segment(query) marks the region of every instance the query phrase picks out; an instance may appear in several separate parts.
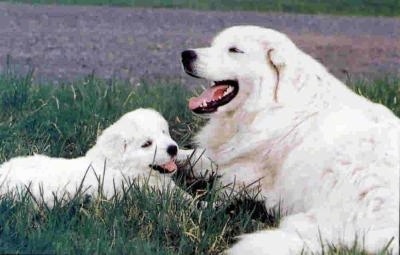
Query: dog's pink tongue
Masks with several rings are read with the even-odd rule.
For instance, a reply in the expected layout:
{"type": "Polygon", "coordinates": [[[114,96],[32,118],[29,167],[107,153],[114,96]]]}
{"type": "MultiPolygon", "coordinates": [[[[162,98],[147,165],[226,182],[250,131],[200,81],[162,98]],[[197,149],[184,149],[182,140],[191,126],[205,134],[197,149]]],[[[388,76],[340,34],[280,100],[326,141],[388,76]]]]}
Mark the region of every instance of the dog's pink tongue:
{"type": "Polygon", "coordinates": [[[177,170],[177,166],[175,162],[172,160],[168,162],[167,163],[162,165],[161,167],[165,169],[170,173],[171,173],[177,170]]]}
{"type": "Polygon", "coordinates": [[[205,90],[201,95],[197,97],[193,97],[189,99],[189,109],[193,110],[200,107],[200,105],[204,102],[210,102],[214,100],[218,100],[220,96],[222,97],[225,91],[229,86],[227,85],[217,85],[219,86],[214,86],[205,90]]]}

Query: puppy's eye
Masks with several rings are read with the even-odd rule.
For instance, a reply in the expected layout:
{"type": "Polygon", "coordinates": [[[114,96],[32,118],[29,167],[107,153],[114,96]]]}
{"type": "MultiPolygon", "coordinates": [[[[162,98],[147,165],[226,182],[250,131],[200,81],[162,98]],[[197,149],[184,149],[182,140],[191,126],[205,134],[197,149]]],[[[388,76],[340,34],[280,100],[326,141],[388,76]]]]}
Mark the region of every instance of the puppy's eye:
{"type": "Polygon", "coordinates": [[[230,49],[229,47],[229,52],[234,53],[245,53],[243,51],[235,47],[231,47],[230,49]]]}
{"type": "Polygon", "coordinates": [[[150,140],[148,140],[140,146],[143,148],[144,148],[148,147],[152,145],[152,141],[150,140]]]}

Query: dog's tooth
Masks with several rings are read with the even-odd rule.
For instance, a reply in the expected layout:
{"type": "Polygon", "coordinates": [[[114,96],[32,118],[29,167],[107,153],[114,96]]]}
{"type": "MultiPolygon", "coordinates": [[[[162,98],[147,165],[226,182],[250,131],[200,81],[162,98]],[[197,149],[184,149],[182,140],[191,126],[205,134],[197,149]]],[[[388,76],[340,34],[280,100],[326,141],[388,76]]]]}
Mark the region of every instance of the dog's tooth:
{"type": "Polygon", "coordinates": [[[225,96],[233,91],[233,88],[230,86],[224,91],[223,96],[225,96]]]}

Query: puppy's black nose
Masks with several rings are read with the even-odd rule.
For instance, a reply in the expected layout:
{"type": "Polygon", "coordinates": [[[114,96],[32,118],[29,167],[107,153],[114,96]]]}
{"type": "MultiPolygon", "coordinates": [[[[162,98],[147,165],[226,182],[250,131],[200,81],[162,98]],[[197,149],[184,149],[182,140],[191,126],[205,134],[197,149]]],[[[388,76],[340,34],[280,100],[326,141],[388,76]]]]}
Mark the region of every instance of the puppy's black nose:
{"type": "Polygon", "coordinates": [[[176,145],[169,145],[167,148],[167,153],[172,157],[176,156],[177,154],[178,149],[176,145]]]}
{"type": "Polygon", "coordinates": [[[195,51],[191,50],[186,50],[181,53],[181,59],[185,72],[189,73],[187,74],[193,75],[194,73],[193,66],[193,62],[197,59],[197,55],[195,51]]]}

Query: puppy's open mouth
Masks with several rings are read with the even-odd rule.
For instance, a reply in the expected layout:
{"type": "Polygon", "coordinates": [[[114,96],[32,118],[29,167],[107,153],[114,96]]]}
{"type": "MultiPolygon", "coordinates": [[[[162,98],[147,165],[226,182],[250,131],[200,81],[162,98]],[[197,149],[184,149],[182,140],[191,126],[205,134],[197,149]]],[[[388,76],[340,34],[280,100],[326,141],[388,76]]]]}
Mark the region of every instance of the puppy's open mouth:
{"type": "Polygon", "coordinates": [[[234,99],[237,94],[239,90],[239,86],[237,80],[225,80],[221,81],[217,81],[213,82],[212,86],[204,91],[200,96],[191,98],[189,101],[189,108],[194,112],[199,114],[210,113],[217,111],[218,107],[222,106],[228,103],[233,99],[234,99]]]}
{"type": "Polygon", "coordinates": [[[167,174],[175,172],[177,170],[177,166],[174,159],[162,165],[151,164],[148,166],[155,170],[163,174],[167,174]]]}

